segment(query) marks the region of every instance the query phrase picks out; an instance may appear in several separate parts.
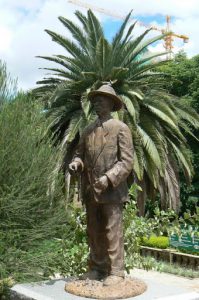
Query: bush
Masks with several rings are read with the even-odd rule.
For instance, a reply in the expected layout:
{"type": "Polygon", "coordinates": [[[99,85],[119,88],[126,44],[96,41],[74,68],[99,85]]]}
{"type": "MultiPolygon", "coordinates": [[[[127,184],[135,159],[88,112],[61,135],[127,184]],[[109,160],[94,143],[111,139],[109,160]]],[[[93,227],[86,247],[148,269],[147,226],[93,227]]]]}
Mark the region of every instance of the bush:
{"type": "Polygon", "coordinates": [[[165,249],[169,247],[169,238],[164,236],[152,236],[149,238],[144,237],[142,241],[142,245],[145,246],[156,248],[165,249]]]}
{"type": "Polygon", "coordinates": [[[79,275],[85,272],[87,268],[88,249],[86,233],[86,221],[84,209],[81,209],[71,205],[66,207],[68,213],[66,222],[59,229],[56,235],[52,232],[51,237],[47,236],[46,240],[42,234],[42,239],[37,243],[31,245],[25,249],[22,247],[17,247],[9,245],[8,240],[5,240],[3,247],[5,250],[7,246],[7,251],[4,251],[3,255],[0,259],[0,277],[5,278],[9,276],[13,277],[15,281],[31,281],[48,279],[49,277],[57,274],[67,276],[65,277],[79,275]]]}
{"type": "Polygon", "coordinates": [[[9,288],[13,285],[13,281],[12,278],[5,278],[7,279],[0,280],[0,300],[10,299],[9,298],[9,288]]]}
{"type": "MultiPolygon", "coordinates": [[[[168,234],[178,232],[180,231],[180,224],[177,216],[173,210],[162,211],[157,208],[154,210],[154,214],[153,218],[141,217],[138,216],[138,210],[136,204],[137,191],[141,188],[134,183],[129,190],[130,202],[126,206],[124,213],[124,226],[125,248],[125,253],[126,257],[125,262],[126,271],[129,272],[132,268],[137,267],[147,269],[152,269],[152,264],[148,261],[139,255],[140,251],[140,247],[142,243],[144,237],[148,239],[153,235],[161,236],[164,233],[168,234]]],[[[168,239],[163,237],[163,240],[167,239],[167,244],[165,240],[164,246],[168,247],[168,239]]]]}
{"type": "Polygon", "coordinates": [[[12,102],[5,102],[0,113],[0,241],[0,278],[12,277],[17,278],[35,276],[34,269],[30,270],[30,266],[36,266],[43,265],[43,261],[47,258],[41,256],[34,261],[35,256],[32,256],[31,264],[24,259],[26,252],[38,247],[43,240],[61,237],[62,227],[64,227],[67,220],[67,216],[62,189],[62,178],[58,178],[54,183],[54,194],[49,193],[49,189],[51,181],[50,175],[55,168],[57,159],[57,149],[52,146],[51,138],[44,138],[49,123],[42,112],[43,108],[42,105],[34,101],[31,96],[20,94],[12,102]]]}

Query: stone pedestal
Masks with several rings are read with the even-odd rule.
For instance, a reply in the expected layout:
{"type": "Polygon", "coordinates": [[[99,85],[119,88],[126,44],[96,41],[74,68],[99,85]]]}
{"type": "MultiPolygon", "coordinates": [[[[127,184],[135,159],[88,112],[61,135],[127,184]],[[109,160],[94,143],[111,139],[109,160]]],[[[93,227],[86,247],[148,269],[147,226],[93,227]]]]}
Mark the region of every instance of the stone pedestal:
{"type": "Polygon", "coordinates": [[[137,296],[140,295],[146,291],[147,287],[145,283],[139,279],[127,277],[120,282],[116,285],[107,286],[103,286],[103,282],[99,281],[91,280],[77,280],[66,283],[65,288],[65,290],[69,293],[79,296],[88,298],[99,299],[105,299],[109,300],[120,299],[124,299],[137,296]]]}
{"type": "MultiPolygon", "coordinates": [[[[151,271],[146,271],[136,269],[131,274],[132,278],[136,277],[137,278],[144,281],[147,285],[147,289],[144,293],[137,296],[128,298],[128,300],[199,300],[199,279],[189,279],[181,277],[168,274],[151,271]]],[[[82,297],[71,294],[65,291],[65,285],[74,280],[75,279],[69,278],[71,279],[59,279],[42,282],[31,283],[17,284],[11,288],[11,300],[88,300],[89,298],[82,297]]]]}

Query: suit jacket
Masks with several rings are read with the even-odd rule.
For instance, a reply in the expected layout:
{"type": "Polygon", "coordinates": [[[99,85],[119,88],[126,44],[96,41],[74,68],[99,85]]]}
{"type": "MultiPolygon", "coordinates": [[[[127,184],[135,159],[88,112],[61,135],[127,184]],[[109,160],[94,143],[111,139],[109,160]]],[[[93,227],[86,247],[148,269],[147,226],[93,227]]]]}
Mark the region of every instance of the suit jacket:
{"type": "Polygon", "coordinates": [[[84,202],[96,200],[96,202],[105,203],[115,203],[128,201],[128,189],[126,180],[133,167],[133,146],[131,133],[127,125],[120,121],[110,118],[101,124],[99,119],[87,127],[83,133],[80,139],[79,145],[74,158],[73,161],[78,161],[81,165],[82,176],[81,185],[81,194],[84,202]],[[109,186],[104,192],[99,193],[93,186],[94,181],[104,175],[108,176],[109,186]]]}

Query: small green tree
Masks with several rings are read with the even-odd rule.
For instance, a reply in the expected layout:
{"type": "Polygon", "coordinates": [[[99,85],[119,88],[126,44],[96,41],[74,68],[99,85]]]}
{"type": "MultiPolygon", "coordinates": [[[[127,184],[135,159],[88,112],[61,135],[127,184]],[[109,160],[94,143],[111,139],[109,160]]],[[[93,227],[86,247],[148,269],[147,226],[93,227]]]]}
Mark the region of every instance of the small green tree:
{"type": "Polygon", "coordinates": [[[39,245],[43,240],[61,236],[59,232],[66,222],[67,218],[63,194],[62,193],[61,183],[59,177],[55,183],[53,199],[49,190],[50,176],[54,170],[57,158],[57,151],[56,147],[52,147],[52,143],[50,137],[44,137],[50,120],[46,120],[41,103],[33,101],[32,97],[24,94],[19,94],[13,101],[4,103],[0,114],[0,242],[0,277],[12,276],[15,273],[29,273],[28,269],[32,267],[30,274],[34,274],[34,268],[38,269],[41,262],[47,259],[43,256],[37,257],[37,263],[32,256],[32,261],[24,262],[21,256],[27,251],[39,245]]]}

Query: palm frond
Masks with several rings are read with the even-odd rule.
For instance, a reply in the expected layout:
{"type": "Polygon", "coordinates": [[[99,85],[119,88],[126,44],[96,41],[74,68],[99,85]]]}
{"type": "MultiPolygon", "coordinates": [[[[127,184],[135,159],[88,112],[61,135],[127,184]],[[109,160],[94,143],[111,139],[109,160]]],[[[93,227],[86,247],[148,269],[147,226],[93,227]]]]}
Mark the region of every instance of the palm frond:
{"type": "MultiPolygon", "coordinates": [[[[131,16],[132,12],[131,10],[124,20],[119,30],[116,34],[112,41],[113,52],[117,48],[118,44],[119,44],[123,41],[122,40],[126,26],[131,16]]],[[[131,26],[128,31],[126,36],[124,40],[128,39],[128,38],[132,31],[134,27],[135,26],[131,26]]]]}
{"type": "Polygon", "coordinates": [[[124,103],[126,107],[134,122],[136,121],[136,112],[133,104],[131,100],[127,96],[123,95],[121,96],[123,103],[124,103]]]}
{"type": "Polygon", "coordinates": [[[181,148],[176,146],[170,139],[169,142],[170,144],[174,150],[175,154],[178,159],[179,163],[182,164],[183,168],[185,174],[187,179],[190,181],[192,177],[193,173],[192,167],[190,161],[189,162],[188,158],[186,154],[185,156],[181,148]]]}
{"type": "Polygon", "coordinates": [[[76,16],[82,24],[85,31],[86,32],[88,32],[88,21],[87,17],[83,15],[80,11],[76,11],[75,14],[76,16]]]}
{"type": "Polygon", "coordinates": [[[87,16],[88,22],[87,21],[88,27],[87,31],[88,35],[88,40],[89,38],[90,45],[92,49],[95,49],[100,38],[103,37],[103,30],[100,23],[91,10],[88,10],[87,16]]]}
{"type": "Polygon", "coordinates": [[[72,35],[79,45],[83,49],[86,51],[87,51],[86,44],[87,46],[87,40],[86,36],[80,27],[79,27],[71,21],[65,18],[60,16],[59,18],[58,18],[61,22],[72,34],[72,35]]]}
{"type": "Polygon", "coordinates": [[[52,38],[52,40],[60,45],[66,49],[72,56],[77,58],[82,55],[82,50],[76,44],[65,37],[54,32],[49,30],[45,30],[52,38]]]}
{"type": "Polygon", "coordinates": [[[147,133],[147,132],[143,130],[144,129],[139,126],[137,126],[138,133],[140,136],[141,140],[143,144],[144,149],[145,149],[150,157],[150,158],[159,170],[161,167],[161,162],[158,150],[156,147],[156,146],[152,139],[147,133]]]}
{"type": "Polygon", "coordinates": [[[102,37],[101,37],[97,43],[96,48],[96,60],[97,68],[99,69],[98,73],[101,77],[101,80],[105,80],[107,79],[106,76],[107,72],[111,71],[109,70],[107,60],[109,60],[109,59],[111,52],[111,48],[107,40],[102,37]]]}

